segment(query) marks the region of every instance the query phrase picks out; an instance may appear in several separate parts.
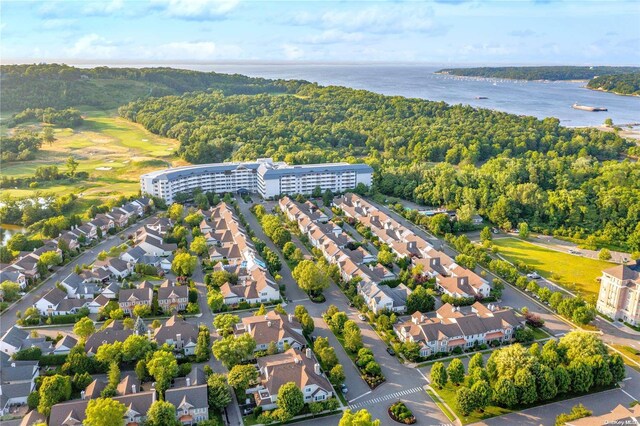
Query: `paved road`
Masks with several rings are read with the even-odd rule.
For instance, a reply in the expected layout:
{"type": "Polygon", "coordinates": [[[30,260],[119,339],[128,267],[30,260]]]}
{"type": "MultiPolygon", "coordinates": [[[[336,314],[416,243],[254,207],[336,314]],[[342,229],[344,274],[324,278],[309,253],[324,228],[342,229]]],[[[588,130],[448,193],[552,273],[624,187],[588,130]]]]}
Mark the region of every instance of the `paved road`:
{"type": "Polygon", "coordinates": [[[109,237],[102,241],[92,248],[85,251],[68,264],[61,267],[51,275],[47,279],[40,287],[30,292],[21,298],[21,300],[2,313],[0,319],[0,333],[4,333],[15,324],[16,319],[15,315],[17,311],[23,312],[30,307],[45,294],[54,287],[56,282],[61,280],[74,271],[75,265],[91,264],[102,250],[107,251],[113,247],[123,243],[119,235],[128,235],[151,221],[155,220],[155,216],[151,216],[127,228],[117,235],[109,237]]]}

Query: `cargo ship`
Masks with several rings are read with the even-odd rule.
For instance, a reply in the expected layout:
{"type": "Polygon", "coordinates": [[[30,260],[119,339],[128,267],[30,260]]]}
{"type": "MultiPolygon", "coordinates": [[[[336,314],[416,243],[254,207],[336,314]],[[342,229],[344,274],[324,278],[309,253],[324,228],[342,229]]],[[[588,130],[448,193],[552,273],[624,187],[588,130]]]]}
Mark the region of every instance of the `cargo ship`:
{"type": "Polygon", "coordinates": [[[576,103],[572,104],[572,108],[580,110],[588,111],[593,112],[608,111],[608,109],[603,107],[596,107],[580,105],[576,103]]]}

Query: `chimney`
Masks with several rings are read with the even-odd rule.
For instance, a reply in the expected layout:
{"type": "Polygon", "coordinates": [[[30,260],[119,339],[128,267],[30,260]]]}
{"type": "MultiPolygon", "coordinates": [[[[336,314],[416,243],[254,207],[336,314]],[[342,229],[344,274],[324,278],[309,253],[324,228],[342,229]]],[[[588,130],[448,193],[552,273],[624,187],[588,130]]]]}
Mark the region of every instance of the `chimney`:
{"type": "Polygon", "coordinates": [[[320,369],[320,365],[319,363],[315,363],[314,366],[314,372],[316,375],[320,375],[321,373],[320,369]]]}
{"type": "Polygon", "coordinates": [[[272,322],[270,321],[268,321],[267,324],[268,327],[271,327],[272,326],[272,322]]]}
{"type": "Polygon", "coordinates": [[[311,348],[307,348],[305,352],[306,352],[306,357],[309,359],[313,358],[312,357],[312,352],[311,348]]]}
{"type": "Polygon", "coordinates": [[[131,390],[134,395],[136,392],[136,385],[134,384],[131,385],[131,390]]]}
{"type": "Polygon", "coordinates": [[[16,366],[15,362],[12,362],[11,365],[12,368],[15,368],[16,366]]]}
{"type": "Polygon", "coordinates": [[[84,390],[80,392],[80,396],[81,400],[84,400],[85,398],[85,392],[84,390]]]}
{"type": "Polygon", "coordinates": [[[298,357],[294,357],[294,360],[295,364],[299,364],[300,363],[300,359],[298,357]]]}
{"type": "Polygon", "coordinates": [[[288,315],[288,320],[289,322],[293,322],[293,316],[290,312],[288,315]]]}
{"type": "Polygon", "coordinates": [[[188,377],[186,377],[186,386],[189,387],[191,386],[191,379],[188,377]]]}

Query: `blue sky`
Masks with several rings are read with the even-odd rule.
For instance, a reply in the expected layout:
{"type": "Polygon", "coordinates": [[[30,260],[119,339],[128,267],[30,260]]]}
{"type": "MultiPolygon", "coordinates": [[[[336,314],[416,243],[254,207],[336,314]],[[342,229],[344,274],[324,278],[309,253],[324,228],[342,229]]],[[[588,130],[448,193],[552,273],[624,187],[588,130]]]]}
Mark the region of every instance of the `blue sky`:
{"type": "Polygon", "coordinates": [[[640,1],[544,0],[495,1],[489,0],[379,1],[277,1],[197,0],[19,1],[2,0],[0,53],[3,63],[29,62],[104,63],[185,63],[241,61],[382,62],[420,62],[446,64],[616,64],[640,65],[640,1]]]}

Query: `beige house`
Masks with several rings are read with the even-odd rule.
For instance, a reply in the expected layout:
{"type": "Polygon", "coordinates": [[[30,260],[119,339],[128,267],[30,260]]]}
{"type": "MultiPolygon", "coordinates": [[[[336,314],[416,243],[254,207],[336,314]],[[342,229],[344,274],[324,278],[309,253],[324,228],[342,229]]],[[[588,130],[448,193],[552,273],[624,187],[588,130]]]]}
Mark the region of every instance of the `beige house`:
{"type": "Polygon", "coordinates": [[[598,311],[616,320],[621,320],[629,323],[635,326],[640,324],[640,260],[637,260],[635,264],[623,265],[619,265],[603,271],[601,279],[600,289],[596,307],[598,311]]]}

